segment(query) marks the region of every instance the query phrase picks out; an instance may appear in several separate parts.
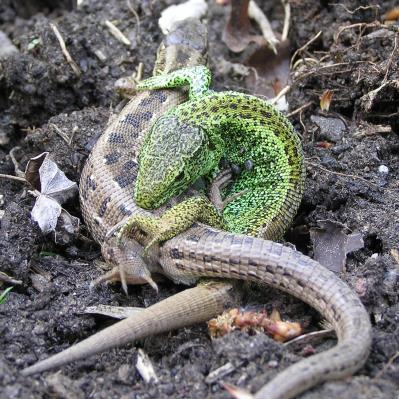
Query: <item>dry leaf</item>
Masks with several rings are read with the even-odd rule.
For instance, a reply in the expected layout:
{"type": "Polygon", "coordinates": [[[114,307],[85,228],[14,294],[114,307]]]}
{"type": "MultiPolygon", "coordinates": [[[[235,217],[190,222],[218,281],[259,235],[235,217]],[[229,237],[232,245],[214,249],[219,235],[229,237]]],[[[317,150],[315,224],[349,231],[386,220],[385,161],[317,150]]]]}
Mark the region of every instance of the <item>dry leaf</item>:
{"type": "Polygon", "coordinates": [[[248,10],[249,0],[236,0],[231,3],[231,12],[229,18],[222,35],[222,39],[230,50],[234,52],[242,52],[247,47],[249,43],[254,42],[260,45],[265,45],[266,42],[263,36],[251,34],[251,24],[249,19],[248,10]]]}
{"type": "Polygon", "coordinates": [[[76,231],[76,218],[68,214],[61,206],[66,200],[73,197],[78,192],[77,184],[68,179],[53,161],[49,159],[47,151],[33,158],[28,162],[25,173],[26,180],[40,193],[31,212],[32,219],[37,222],[43,233],[48,233],[55,230],[59,216],[63,213],[62,222],[65,229],[68,232],[76,231]]]}
{"type": "Polygon", "coordinates": [[[246,79],[246,87],[252,92],[270,99],[276,96],[277,93],[289,83],[290,69],[290,45],[287,39],[278,43],[276,47],[277,49],[277,54],[272,50],[265,46],[263,46],[254,51],[245,62],[245,65],[250,66],[250,74],[246,79]]]}
{"type": "Polygon", "coordinates": [[[399,17],[399,7],[394,7],[388,11],[383,17],[383,20],[388,21],[394,21],[398,19],[399,17]]]}
{"type": "Polygon", "coordinates": [[[320,97],[320,107],[322,111],[329,111],[330,106],[334,92],[328,89],[323,92],[323,93],[320,97]]]}
{"type": "Polygon", "coordinates": [[[328,220],[318,221],[319,228],[314,228],[310,229],[310,237],[313,243],[314,255],[314,259],[320,262],[324,266],[330,270],[336,272],[342,272],[345,266],[347,253],[363,248],[364,244],[362,237],[360,233],[346,234],[347,228],[343,225],[337,222],[328,220]]]}

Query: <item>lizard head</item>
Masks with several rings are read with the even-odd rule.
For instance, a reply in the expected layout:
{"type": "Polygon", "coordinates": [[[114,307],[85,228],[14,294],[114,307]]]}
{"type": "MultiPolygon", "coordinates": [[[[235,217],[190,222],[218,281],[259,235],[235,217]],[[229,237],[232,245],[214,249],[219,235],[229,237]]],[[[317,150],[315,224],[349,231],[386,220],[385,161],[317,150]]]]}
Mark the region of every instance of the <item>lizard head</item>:
{"type": "Polygon", "coordinates": [[[208,137],[202,128],[179,121],[175,115],[167,114],[158,119],[147,136],[142,146],[139,157],[139,166],[134,197],[137,204],[146,209],[154,209],[160,206],[173,196],[181,193],[200,177],[205,175],[212,169],[212,165],[209,161],[208,137]]]}

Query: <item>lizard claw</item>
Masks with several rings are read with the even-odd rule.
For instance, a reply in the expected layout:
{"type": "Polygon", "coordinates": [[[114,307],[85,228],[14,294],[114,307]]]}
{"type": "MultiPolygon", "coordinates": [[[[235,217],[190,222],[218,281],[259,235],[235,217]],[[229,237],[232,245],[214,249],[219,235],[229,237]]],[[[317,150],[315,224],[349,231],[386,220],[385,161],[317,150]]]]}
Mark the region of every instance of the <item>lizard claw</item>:
{"type": "Polygon", "coordinates": [[[109,282],[120,281],[123,289],[126,294],[128,294],[128,284],[150,284],[157,292],[158,290],[157,284],[153,280],[151,276],[151,272],[143,258],[144,251],[141,245],[132,239],[126,240],[115,237],[111,237],[110,239],[105,241],[102,247],[102,254],[107,263],[113,266],[111,270],[98,278],[91,283],[91,288],[103,282],[109,282]]]}

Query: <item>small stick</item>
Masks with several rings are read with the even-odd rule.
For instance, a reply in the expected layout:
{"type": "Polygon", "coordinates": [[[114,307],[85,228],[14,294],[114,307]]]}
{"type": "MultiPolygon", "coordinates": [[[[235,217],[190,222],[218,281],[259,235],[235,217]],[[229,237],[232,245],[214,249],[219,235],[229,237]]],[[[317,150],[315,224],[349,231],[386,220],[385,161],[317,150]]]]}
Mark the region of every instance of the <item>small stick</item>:
{"type": "Polygon", "coordinates": [[[399,356],[399,351],[397,351],[388,361],[384,366],[383,369],[379,371],[373,379],[374,380],[380,378],[386,371],[389,367],[399,356]]]}
{"type": "Polygon", "coordinates": [[[291,12],[290,5],[289,1],[286,0],[282,0],[282,2],[284,9],[284,22],[283,29],[282,33],[281,40],[284,41],[288,38],[288,34],[290,26],[291,12]]]}
{"type": "Polygon", "coordinates": [[[277,101],[289,91],[291,87],[290,85],[286,85],[277,95],[278,96],[273,97],[272,99],[268,100],[269,103],[273,105],[277,103],[277,101]]]}
{"type": "Polygon", "coordinates": [[[105,24],[108,28],[112,36],[113,36],[119,41],[127,46],[130,46],[131,44],[130,40],[111,22],[108,19],[107,21],[106,19],[105,24]]]}
{"type": "Polygon", "coordinates": [[[388,74],[392,64],[393,58],[394,55],[397,47],[397,40],[398,36],[396,34],[395,36],[394,43],[394,47],[391,54],[389,58],[388,64],[387,66],[385,75],[383,80],[382,83],[383,84],[387,81],[388,77],[388,74]]]}
{"type": "Polygon", "coordinates": [[[18,181],[23,183],[28,184],[27,180],[24,178],[6,174],[0,174],[0,178],[4,178],[16,181],[18,181]]]}
{"type": "Polygon", "coordinates": [[[311,44],[316,40],[319,38],[322,33],[322,31],[319,31],[316,35],[307,42],[301,47],[295,51],[291,59],[290,65],[290,69],[292,69],[294,59],[295,59],[297,55],[303,51],[311,44]]]}
{"type": "Polygon", "coordinates": [[[271,26],[269,21],[266,16],[263,12],[255,2],[256,1],[250,0],[248,8],[248,13],[249,17],[255,20],[259,26],[262,32],[264,38],[274,53],[277,54],[276,46],[279,42],[274,33],[271,26]]]}
{"type": "Polygon", "coordinates": [[[298,343],[299,342],[307,342],[314,339],[315,338],[328,337],[334,335],[334,329],[326,329],[322,330],[316,331],[301,335],[283,344],[287,346],[298,343]]]}
{"type": "Polygon", "coordinates": [[[127,0],[127,6],[129,9],[133,14],[136,20],[136,29],[137,43],[140,43],[141,41],[141,35],[140,31],[141,31],[140,19],[138,14],[134,8],[131,4],[130,0],[127,0]]]}
{"type": "Polygon", "coordinates": [[[313,101],[308,101],[310,102],[306,103],[300,107],[294,110],[288,114],[287,113],[286,117],[290,117],[297,114],[298,113],[309,107],[309,106],[313,104],[313,101]]]}
{"type": "Polygon", "coordinates": [[[55,24],[51,23],[50,22],[50,27],[51,27],[58,41],[61,48],[63,54],[65,58],[78,78],[80,77],[82,73],[81,73],[80,69],[68,51],[64,40],[61,34],[55,24]]]}
{"type": "Polygon", "coordinates": [[[5,283],[17,285],[22,285],[23,282],[21,280],[17,280],[11,277],[5,273],[4,272],[0,272],[0,281],[1,281],[5,283]]]}
{"type": "Polygon", "coordinates": [[[17,151],[21,149],[19,146],[15,146],[17,147],[14,147],[10,150],[9,155],[14,166],[15,174],[20,177],[24,178],[25,177],[25,173],[19,169],[19,163],[16,158],[15,153],[17,151]]]}

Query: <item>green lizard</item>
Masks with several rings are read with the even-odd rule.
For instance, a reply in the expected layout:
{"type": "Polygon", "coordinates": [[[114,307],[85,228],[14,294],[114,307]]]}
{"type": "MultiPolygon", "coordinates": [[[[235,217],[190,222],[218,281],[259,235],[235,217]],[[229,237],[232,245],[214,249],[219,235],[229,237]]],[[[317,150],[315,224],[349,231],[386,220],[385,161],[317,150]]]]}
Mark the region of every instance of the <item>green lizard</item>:
{"type": "Polygon", "coordinates": [[[140,83],[138,89],[151,89],[170,88],[189,85],[189,100],[167,112],[156,121],[144,142],[139,157],[139,169],[135,190],[135,202],[145,209],[156,209],[171,197],[179,194],[201,176],[215,177],[221,158],[241,167],[242,171],[232,183],[228,193],[232,198],[222,211],[222,216],[204,197],[194,197],[177,205],[166,212],[161,218],[142,216],[134,216],[120,229],[119,236],[129,233],[132,229],[139,228],[152,238],[145,252],[154,244],[169,239],[188,228],[196,221],[206,223],[216,227],[223,227],[232,232],[252,235],[270,239],[280,239],[297,210],[304,188],[304,169],[302,148],[299,138],[289,121],[271,105],[254,96],[230,91],[217,93],[209,90],[211,79],[210,71],[206,67],[198,66],[178,70],[167,75],[152,77],[140,83]],[[250,162],[251,168],[243,167],[250,162]]]}

